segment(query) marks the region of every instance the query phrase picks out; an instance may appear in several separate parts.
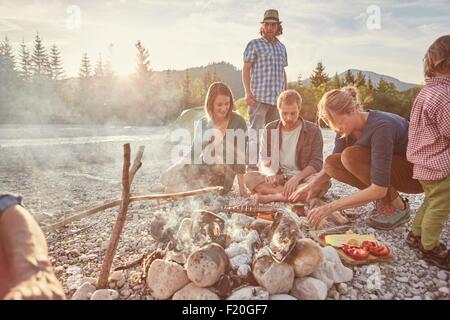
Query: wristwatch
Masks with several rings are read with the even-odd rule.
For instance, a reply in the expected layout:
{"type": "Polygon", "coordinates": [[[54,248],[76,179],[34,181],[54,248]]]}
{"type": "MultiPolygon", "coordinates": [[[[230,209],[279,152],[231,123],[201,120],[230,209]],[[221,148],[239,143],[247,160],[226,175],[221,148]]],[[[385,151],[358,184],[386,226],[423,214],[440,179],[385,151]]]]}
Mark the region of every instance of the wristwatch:
{"type": "Polygon", "coordinates": [[[0,215],[7,209],[12,206],[17,204],[22,205],[22,198],[23,197],[10,194],[0,194],[0,215]]]}

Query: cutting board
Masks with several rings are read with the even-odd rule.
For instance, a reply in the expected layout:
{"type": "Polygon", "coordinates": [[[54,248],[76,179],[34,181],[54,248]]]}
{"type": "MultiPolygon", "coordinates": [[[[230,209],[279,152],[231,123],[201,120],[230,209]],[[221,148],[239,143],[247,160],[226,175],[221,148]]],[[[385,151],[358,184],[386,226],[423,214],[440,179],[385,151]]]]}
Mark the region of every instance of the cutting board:
{"type": "MultiPolygon", "coordinates": [[[[363,260],[356,260],[352,258],[346,254],[339,248],[335,248],[340,257],[342,262],[345,264],[354,266],[355,265],[365,265],[375,263],[390,262],[394,260],[394,255],[393,257],[392,252],[390,252],[389,256],[381,257],[370,255],[367,259],[363,260]]],[[[329,245],[325,243],[324,239],[319,238],[318,241],[321,246],[327,246],[329,245]]]]}

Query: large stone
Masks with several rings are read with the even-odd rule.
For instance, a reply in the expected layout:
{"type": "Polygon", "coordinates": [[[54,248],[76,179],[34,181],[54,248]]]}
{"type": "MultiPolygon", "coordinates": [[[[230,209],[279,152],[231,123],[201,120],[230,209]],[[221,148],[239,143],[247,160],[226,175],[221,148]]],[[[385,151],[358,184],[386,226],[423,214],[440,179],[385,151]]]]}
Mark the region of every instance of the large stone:
{"type": "Polygon", "coordinates": [[[297,241],[295,248],[286,261],[293,266],[295,272],[295,276],[299,278],[307,276],[319,269],[319,267],[324,260],[324,256],[320,247],[317,243],[310,239],[301,239],[297,241]]]}
{"type": "Polygon", "coordinates": [[[89,300],[92,295],[96,290],[96,287],[90,283],[89,282],[85,282],[79,287],[73,295],[71,299],[72,300],[89,300]]]}
{"type": "Polygon", "coordinates": [[[99,289],[93,293],[90,299],[91,300],[115,300],[119,297],[119,293],[115,290],[109,289],[99,289]]]}
{"type": "Polygon", "coordinates": [[[119,271],[115,271],[110,275],[109,280],[115,282],[124,281],[125,279],[125,277],[123,271],[117,270],[119,271]]]}
{"type": "Polygon", "coordinates": [[[168,299],[176,292],[189,283],[189,281],[186,272],[182,266],[174,262],[162,260],[163,259],[157,259],[152,262],[149,269],[146,281],[152,295],[155,299],[168,299]]]}
{"type": "Polygon", "coordinates": [[[278,263],[274,261],[271,257],[267,256],[263,256],[258,258],[254,261],[252,270],[255,280],[271,294],[284,293],[288,293],[292,288],[294,280],[294,271],[292,266],[286,263],[278,263]]]}
{"type": "Polygon", "coordinates": [[[293,287],[291,294],[292,295],[300,300],[325,300],[327,296],[327,288],[326,284],[319,280],[311,277],[303,277],[305,278],[295,279],[293,287]]]}
{"type": "Polygon", "coordinates": [[[247,286],[249,287],[245,287],[238,289],[231,294],[227,299],[228,300],[269,300],[269,294],[266,289],[265,289],[261,287],[257,287],[247,286]]]}
{"type": "Polygon", "coordinates": [[[353,271],[343,265],[337,252],[333,247],[329,246],[322,248],[323,253],[325,258],[318,270],[312,273],[311,276],[324,282],[327,286],[327,288],[331,288],[334,283],[339,283],[351,281],[353,277],[353,271]]]}
{"type": "Polygon", "coordinates": [[[220,245],[213,243],[201,248],[190,255],[186,263],[187,277],[199,287],[206,287],[214,285],[219,280],[220,276],[228,270],[229,266],[229,260],[224,250],[220,245]]]}
{"type": "Polygon", "coordinates": [[[176,292],[173,296],[172,300],[220,300],[220,299],[217,294],[206,288],[202,288],[198,287],[193,283],[189,283],[188,285],[176,292]]]}
{"type": "Polygon", "coordinates": [[[272,300],[298,300],[298,299],[291,295],[287,294],[273,294],[275,295],[270,295],[269,299],[272,300]]]}

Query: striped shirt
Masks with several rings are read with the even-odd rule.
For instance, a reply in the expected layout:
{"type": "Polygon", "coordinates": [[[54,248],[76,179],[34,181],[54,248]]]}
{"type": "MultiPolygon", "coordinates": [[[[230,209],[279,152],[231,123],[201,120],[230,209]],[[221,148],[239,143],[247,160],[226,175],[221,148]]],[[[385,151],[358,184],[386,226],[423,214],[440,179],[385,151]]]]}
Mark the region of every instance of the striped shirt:
{"type": "Polygon", "coordinates": [[[286,48],[277,38],[272,44],[266,38],[262,37],[261,38],[252,40],[248,43],[244,53],[244,62],[253,62],[250,74],[250,87],[256,101],[272,105],[275,105],[279,94],[285,90],[284,69],[288,64],[286,48]]]}
{"type": "Polygon", "coordinates": [[[434,181],[446,178],[450,173],[450,79],[446,78],[428,78],[424,87],[417,96],[412,108],[410,118],[409,141],[407,151],[407,158],[414,165],[413,178],[421,180],[434,181]]]}

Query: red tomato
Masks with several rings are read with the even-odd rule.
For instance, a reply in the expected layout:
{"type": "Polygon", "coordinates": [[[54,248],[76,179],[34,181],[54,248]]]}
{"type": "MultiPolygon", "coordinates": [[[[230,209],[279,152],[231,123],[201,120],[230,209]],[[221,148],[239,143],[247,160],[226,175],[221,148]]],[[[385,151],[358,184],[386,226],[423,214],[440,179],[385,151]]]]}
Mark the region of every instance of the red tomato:
{"type": "Polygon", "coordinates": [[[390,252],[389,248],[385,245],[374,248],[369,248],[370,255],[371,254],[375,256],[387,256],[391,253],[390,252]]]}

